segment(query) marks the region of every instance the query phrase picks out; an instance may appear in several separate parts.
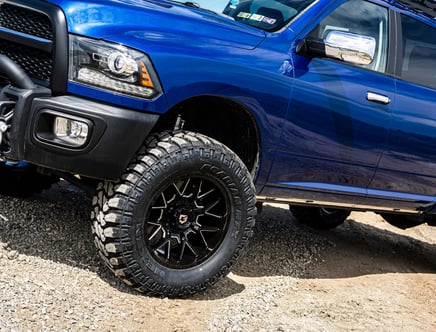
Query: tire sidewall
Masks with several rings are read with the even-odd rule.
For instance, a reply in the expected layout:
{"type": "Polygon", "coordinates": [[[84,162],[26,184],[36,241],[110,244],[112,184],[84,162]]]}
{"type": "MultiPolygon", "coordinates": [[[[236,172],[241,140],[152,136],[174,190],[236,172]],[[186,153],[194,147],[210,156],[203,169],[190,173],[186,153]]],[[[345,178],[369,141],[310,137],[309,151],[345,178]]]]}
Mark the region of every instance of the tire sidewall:
{"type": "Polygon", "coordinates": [[[327,228],[334,228],[342,224],[349,214],[349,211],[337,209],[322,208],[318,208],[318,213],[320,217],[320,218],[327,228]]]}

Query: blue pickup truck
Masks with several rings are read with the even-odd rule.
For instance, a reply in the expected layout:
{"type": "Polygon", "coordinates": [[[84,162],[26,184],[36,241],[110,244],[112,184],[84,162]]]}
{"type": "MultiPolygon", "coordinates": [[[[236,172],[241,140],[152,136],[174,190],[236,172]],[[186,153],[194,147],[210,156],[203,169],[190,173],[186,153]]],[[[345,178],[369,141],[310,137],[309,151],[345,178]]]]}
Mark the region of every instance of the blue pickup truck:
{"type": "Polygon", "coordinates": [[[256,213],[264,201],[287,203],[297,220],[315,228],[328,229],[340,225],[352,210],[374,211],[399,228],[425,223],[435,225],[436,201],[436,0],[245,0],[191,2],[158,0],[0,0],[0,193],[22,197],[42,190],[62,178],[88,191],[92,198],[92,229],[99,254],[114,274],[139,291],[162,296],[185,296],[205,289],[227,274],[239,257],[251,235],[256,213]]]}

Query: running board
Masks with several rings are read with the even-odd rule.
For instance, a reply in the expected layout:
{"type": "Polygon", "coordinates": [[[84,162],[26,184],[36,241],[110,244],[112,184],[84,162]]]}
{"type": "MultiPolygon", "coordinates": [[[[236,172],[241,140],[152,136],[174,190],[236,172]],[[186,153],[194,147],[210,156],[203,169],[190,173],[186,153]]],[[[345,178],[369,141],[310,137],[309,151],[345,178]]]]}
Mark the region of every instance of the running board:
{"type": "Polygon", "coordinates": [[[407,209],[389,208],[381,206],[366,205],[352,204],[353,205],[347,204],[334,202],[320,201],[301,199],[289,198],[291,199],[283,198],[279,198],[264,196],[257,196],[257,202],[264,202],[279,203],[297,205],[311,206],[322,207],[331,207],[344,209],[364,211],[390,212],[400,213],[415,214],[422,214],[424,211],[413,209],[407,209]]]}

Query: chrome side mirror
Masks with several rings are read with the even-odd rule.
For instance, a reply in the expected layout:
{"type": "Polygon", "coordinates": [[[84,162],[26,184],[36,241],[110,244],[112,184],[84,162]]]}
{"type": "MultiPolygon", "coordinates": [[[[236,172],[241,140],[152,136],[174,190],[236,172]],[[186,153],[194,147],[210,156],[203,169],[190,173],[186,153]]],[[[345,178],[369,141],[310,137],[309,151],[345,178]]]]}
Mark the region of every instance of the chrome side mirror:
{"type": "Polygon", "coordinates": [[[330,31],[324,40],[313,38],[304,38],[297,46],[297,54],[313,57],[327,57],[341,60],[349,63],[361,65],[368,65],[373,61],[376,47],[376,41],[373,37],[340,31],[330,31]]]}
{"type": "Polygon", "coordinates": [[[373,61],[375,52],[376,44],[375,38],[369,36],[359,35],[341,31],[330,31],[325,38],[325,42],[326,48],[325,47],[326,56],[338,59],[355,64],[366,65],[370,64],[373,61]]]}

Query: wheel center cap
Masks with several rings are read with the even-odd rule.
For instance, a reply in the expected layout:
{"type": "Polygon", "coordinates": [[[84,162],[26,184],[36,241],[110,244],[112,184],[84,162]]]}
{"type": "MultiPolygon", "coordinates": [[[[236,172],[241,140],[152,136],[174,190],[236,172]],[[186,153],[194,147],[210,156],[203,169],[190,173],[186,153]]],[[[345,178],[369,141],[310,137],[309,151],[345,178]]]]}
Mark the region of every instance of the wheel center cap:
{"type": "Polygon", "coordinates": [[[183,225],[187,223],[189,220],[189,219],[188,215],[184,214],[180,214],[178,219],[179,223],[179,224],[183,225]]]}

